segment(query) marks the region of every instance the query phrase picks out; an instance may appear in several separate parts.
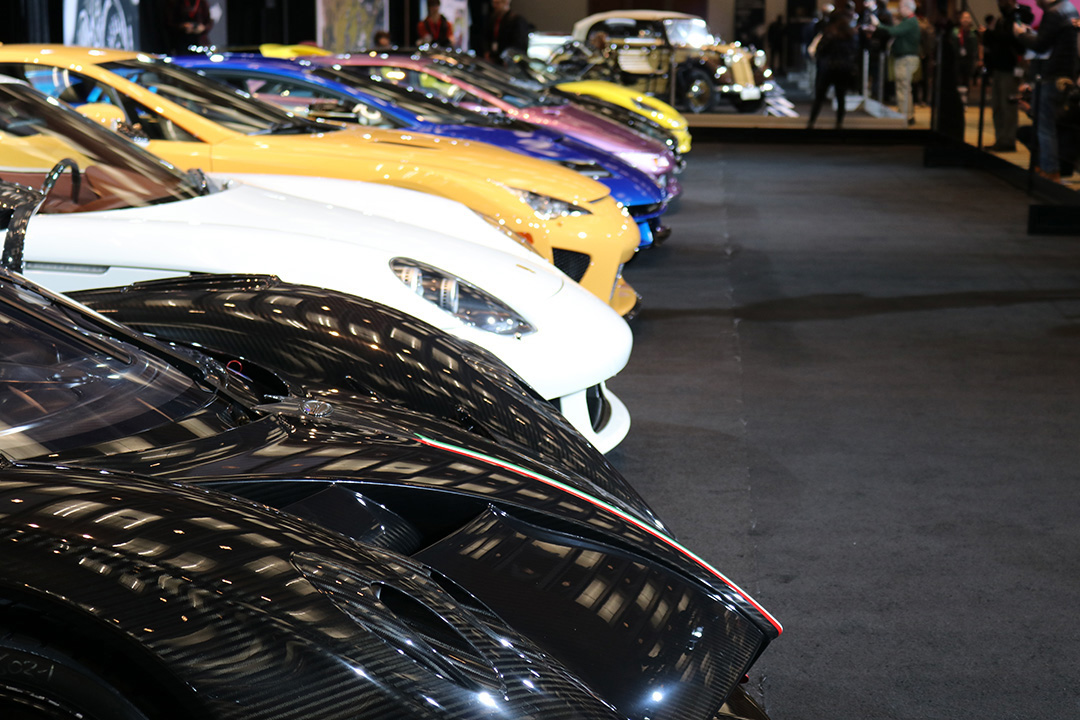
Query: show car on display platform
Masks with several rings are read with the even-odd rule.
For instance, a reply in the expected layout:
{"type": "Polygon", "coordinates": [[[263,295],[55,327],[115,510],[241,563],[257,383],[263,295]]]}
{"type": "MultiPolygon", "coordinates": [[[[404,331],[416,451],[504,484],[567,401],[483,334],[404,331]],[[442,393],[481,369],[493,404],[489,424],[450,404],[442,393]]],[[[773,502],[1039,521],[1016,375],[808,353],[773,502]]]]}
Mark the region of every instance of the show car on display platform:
{"type": "Polygon", "coordinates": [[[617,70],[613,75],[625,84],[664,98],[674,97],[677,105],[696,113],[712,110],[720,99],[728,100],[740,112],[752,112],[760,109],[769,93],[775,90],[764,52],[738,43],[725,43],[711,32],[703,18],[682,13],[652,10],[618,10],[591,15],[575,23],[570,41],[552,52],[548,61],[557,66],[565,65],[569,69],[590,67],[603,68],[604,64],[596,62],[596,54],[611,53],[617,70]],[[598,38],[606,46],[602,49],[595,47],[598,38]]]}
{"type": "Polygon", "coordinates": [[[538,252],[624,316],[635,311],[640,298],[621,277],[622,265],[633,257],[641,238],[634,222],[603,185],[572,170],[486,145],[410,132],[346,126],[306,120],[165,61],[137,53],[56,46],[0,45],[0,74],[15,77],[105,123],[114,124],[156,154],[184,169],[199,168],[209,172],[301,175],[373,181],[456,199],[525,237],[538,252]]]}
{"type": "MultiPolygon", "coordinates": [[[[0,650],[30,671],[0,677],[0,703],[45,706],[44,717],[158,717],[267,718],[506,717],[671,718],[765,717],[738,687],[751,665],[783,628],[758,602],[671,536],[636,492],[614,471],[588,478],[514,450],[512,443],[432,414],[406,410],[373,395],[278,373],[255,357],[238,358],[155,341],[3,270],[0,282],[0,538],[5,539],[0,582],[0,650]]],[[[224,286],[246,310],[294,308],[319,333],[318,297],[289,304],[294,289],[261,279],[196,277],[175,282],[222,300],[224,286]]],[[[4,259],[17,268],[21,238],[40,195],[9,185],[0,196],[9,224],[4,259]]],[[[488,362],[489,400],[515,399],[510,373],[488,362]]],[[[432,353],[431,382],[454,389],[455,356],[432,353]]],[[[400,336],[379,338],[409,346],[408,334],[425,332],[421,323],[406,320],[400,336]]],[[[400,352],[388,357],[387,375],[411,370],[400,352]]],[[[214,323],[214,313],[176,313],[196,326],[214,323]]],[[[102,309],[125,301],[95,294],[102,309]]]]}
{"type": "Polygon", "coordinates": [[[275,273],[288,280],[338,290],[379,301],[488,349],[506,362],[544,397],[550,399],[602,451],[610,450],[626,435],[630,420],[626,408],[603,384],[626,364],[633,341],[628,326],[615,312],[535,255],[468,210],[449,200],[389,187],[336,180],[273,176],[272,190],[230,181],[220,186],[200,175],[185,175],[136,146],[28,87],[10,82],[0,86],[0,178],[47,190],[43,213],[29,229],[25,257],[28,276],[63,292],[194,273],[225,272],[275,273]],[[419,215],[411,223],[392,219],[411,212],[419,215]],[[321,201],[284,194],[293,190],[321,201]],[[445,234],[451,231],[475,243],[445,234]]]}
{"type": "Polygon", "coordinates": [[[666,238],[669,230],[661,225],[661,217],[667,206],[666,193],[648,176],[614,156],[573,139],[524,122],[468,111],[443,101],[412,93],[392,84],[346,74],[333,68],[248,54],[234,55],[211,54],[174,57],[171,61],[305,117],[393,129],[407,129],[439,136],[482,142],[567,167],[605,184],[615,199],[629,210],[641,233],[641,247],[666,238]]]}
{"type": "Polygon", "coordinates": [[[516,55],[508,59],[507,72],[525,81],[536,83],[548,93],[558,94],[592,111],[628,125],[634,129],[662,141],[680,157],[690,152],[692,141],[687,119],[672,106],[658,98],[611,81],[591,78],[583,80],[556,67],[526,55],[516,55]]]}
{"type": "Polygon", "coordinates": [[[494,114],[498,113],[563,133],[613,154],[652,177],[673,198],[682,192],[677,176],[682,167],[670,149],[662,142],[648,137],[619,122],[615,122],[576,105],[564,98],[552,97],[508,75],[498,76],[492,67],[483,75],[457,59],[452,60],[433,54],[411,53],[372,53],[337,56],[317,56],[307,59],[314,65],[335,67],[349,73],[378,77],[419,92],[436,96],[472,110],[494,114]]]}

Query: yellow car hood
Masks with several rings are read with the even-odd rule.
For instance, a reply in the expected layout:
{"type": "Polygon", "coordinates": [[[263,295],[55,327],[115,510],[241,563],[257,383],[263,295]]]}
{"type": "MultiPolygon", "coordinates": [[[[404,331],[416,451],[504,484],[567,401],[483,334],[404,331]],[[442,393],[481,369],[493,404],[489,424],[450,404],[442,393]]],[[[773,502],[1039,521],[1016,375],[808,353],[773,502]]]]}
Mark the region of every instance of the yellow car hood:
{"type": "Polygon", "coordinates": [[[669,127],[679,129],[687,128],[687,121],[685,117],[667,103],[641,93],[633,89],[611,82],[596,80],[583,80],[558,84],[558,88],[572,93],[591,95],[617,103],[629,107],[633,107],[635,101],[648,105],[652,112],[648,114],[669,127]],[[623,102],[619,103],[618,99],[622,98],[623,102]]]}
{"type": "Polygon", "coordinates": [[[364,168],[374,168],[391,180],[404,176],[443,172],[453,176],[470,175],[487,181],[546,195],[577,204],[589,203],[608,196],[609,188],[570,169],[482,144],[418,133],[347,127],[317,135],[307,134],[238,135],[212,146],[214,171],[228,171],[233,162],[258,162],[258,156],[265,155],[266,162],[279,166],[295,161],[299,166],[311,167],[316,164],[335,169],[330,175],[340,176],[342,163],[362,163],[364,168]]]}

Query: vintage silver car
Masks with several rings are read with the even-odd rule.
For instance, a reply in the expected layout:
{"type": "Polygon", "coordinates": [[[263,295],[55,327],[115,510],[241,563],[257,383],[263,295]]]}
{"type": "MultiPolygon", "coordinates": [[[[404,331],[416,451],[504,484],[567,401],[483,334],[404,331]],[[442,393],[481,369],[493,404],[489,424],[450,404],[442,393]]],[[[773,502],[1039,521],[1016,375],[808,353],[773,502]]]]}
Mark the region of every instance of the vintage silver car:
{"type": "Polygon", "coordinates": [[[720,99],[729,100],[739,111],[752,112],[761,108],[768,93],[774,89],[764,52],[737,43],[725,43],[711,31],[703,18],[682,13],[651,10],[625,10],[594,14],[575,23],[572,33],[573,41],[607,56],[620,81],[694,112],[711,111],[720,99]]]}

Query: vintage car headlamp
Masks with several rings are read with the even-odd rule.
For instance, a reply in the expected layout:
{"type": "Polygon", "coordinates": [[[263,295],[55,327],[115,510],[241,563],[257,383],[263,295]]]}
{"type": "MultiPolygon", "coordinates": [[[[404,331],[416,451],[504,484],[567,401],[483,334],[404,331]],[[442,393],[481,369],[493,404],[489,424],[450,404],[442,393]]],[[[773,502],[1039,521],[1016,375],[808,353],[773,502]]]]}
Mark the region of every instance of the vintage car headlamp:
{"type": "Polygon", "coordinates": [[[764,67],[766,63],[766,53],[762,50],[758,50],[754,53],[753,62],[754,66],[760,69],[764,67]]]}
{"type": "Polygon", "coordinates": [[[535,328],[517,313],[500,300],[450,273],[408,258],[391,259],[390,267],[400,280],[417,294],[467,325],[499,335],[512,335],[523,336],[535,332],[535,328]]]}
{"type": "Polygon", "coordinates": [[[506,188],[516,195],[534,211],[537,216],[544,220],[550,220],[556,217],[578,216],[592,214],[589,210],[566,201],[526,190],[514,188],[506,188]]]}

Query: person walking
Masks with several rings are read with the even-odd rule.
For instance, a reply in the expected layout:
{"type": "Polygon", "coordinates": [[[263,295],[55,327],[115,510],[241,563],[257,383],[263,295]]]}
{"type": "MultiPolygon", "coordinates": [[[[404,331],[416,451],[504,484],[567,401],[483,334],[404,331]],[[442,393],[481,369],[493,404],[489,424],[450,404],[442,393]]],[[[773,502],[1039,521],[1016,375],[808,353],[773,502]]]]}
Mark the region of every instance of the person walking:
{"type": "Polygon", "coordinates": [[[1080,14],[1069,0],[1036,0],[1044,13],[1037,32],[1030,27],[1020,23],[1014,24],[1014,34],[1023,46],[1046,56],[1032,63],[1037,79],[1035,90],[1036,135],[1038,148],[1036,173],[1054,181],[1060,181],[1060,175],[1057,118],[1062,90],[1059,86],[1059,81],[1070,83],[1076,80],[1078,62],[1076,21],[1080,20],[1080,14]]]}
{"type": "Polygon", "coordinates": [[[834,89],[837,104],[836,117],[836,128],[841,129],[846,111],[846,93],[854,81],[859,51],[859,39],[853,25],[854,12],[848,5],[833,10],[816,43],[814,57],[817,66],[815,93],[807,128],[812,129],[822,107],[830,86],[834,89]]]}

